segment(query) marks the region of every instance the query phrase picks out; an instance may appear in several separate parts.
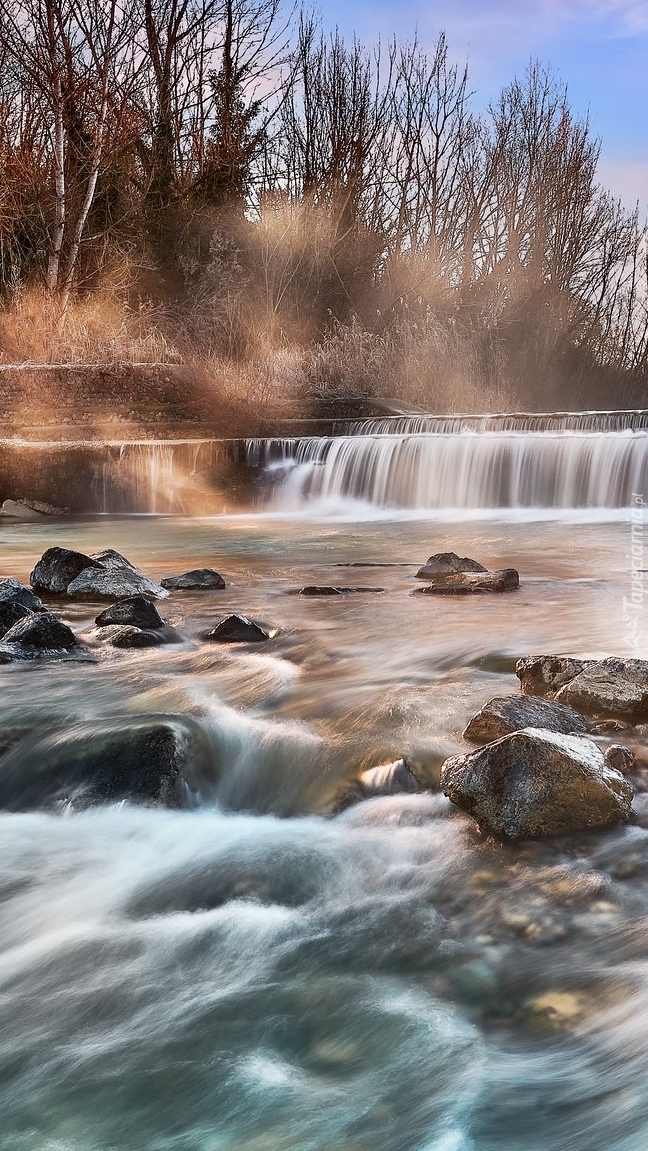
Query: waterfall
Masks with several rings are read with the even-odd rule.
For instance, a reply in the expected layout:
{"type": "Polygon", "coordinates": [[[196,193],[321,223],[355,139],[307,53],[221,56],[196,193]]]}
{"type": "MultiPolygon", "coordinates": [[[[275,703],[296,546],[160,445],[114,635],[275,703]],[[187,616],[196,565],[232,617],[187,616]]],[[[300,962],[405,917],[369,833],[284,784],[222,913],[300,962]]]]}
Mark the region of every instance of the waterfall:
{"type": "Polygon", "coordinates": [[[357,434],[353,436],[270,441],[250,444],[249,461],[265,467],[280,484],[275,500],[280,509],[302,509],[315,500],[339,501],[359,500],[378,507],[428,510],[443,509],[552,508],[556,509],[621,508],[629,505],[635,492],[648,497],[648,431],[419,431],[396,434],[357,434]]]}

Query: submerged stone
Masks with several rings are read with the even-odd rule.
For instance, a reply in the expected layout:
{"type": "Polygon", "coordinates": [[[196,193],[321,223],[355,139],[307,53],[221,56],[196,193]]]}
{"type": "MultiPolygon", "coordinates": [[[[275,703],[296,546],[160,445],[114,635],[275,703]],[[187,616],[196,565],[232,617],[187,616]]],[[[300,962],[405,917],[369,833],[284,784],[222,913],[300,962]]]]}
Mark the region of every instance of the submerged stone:
{"type": "Polygon", "coordinates": [[[307,585],[296,591],[292,591],[287,594],[296,594],[308,597],[317,597],[338,596],[351,594],[384,592],[384,588],[380,587],[359,587],[355,586],[351,587],[324,585],[307,585]]]}
{"type": "Polygon", "coordinates": [[[490,742],[514,731],[529,727],[540,728],[565,734],[586,732],[587,726],[581,715],[571,708],[535,697],[520,694],[506,697],[496,697],[488,701],[470,721],[463,732],[463,738],[478,742],[490,742]]]}
{"type": "Polygon", "coordinates": [[[476,561],[468,557],[459,557],[454,551],[444,553],[438,553],[429,557],[425,564],[417,571],[416,578],[423,579],[431,579],[438,575],[445,575],[461,573],[484,573],[488,570],[476,561]]]}
{"type": "Polygon", "coordinates": [[[204,568],[192,570],[177,576],[164,577],[161,581],[161,586],[168,590],[220,590],[226,587],[225,581],[221,575],[213,569],[204,568]]]}
{"type": "Polygon", "coordinates": [[[500,593],[515,590],[519,587],[519,573],[514,569],[503,569],[499,571],[487,572],[462,572],[447,574],[438,574],[424,577],[430,581],[428,586],[416,589],[414,594],[439,595],[452,595],[494,593],[500,593]]]}
{"type": "Polygon", "coordinates": [[[484,832],[510,839],[542,836],[614,824],[628,820],[634,791],[621,774],[606,763],[603,753],[591,740],[579,735],[566,735],[539,729],[528,728],[506,736],[473,752],[447,759],[441,770],[441,788],[451,801],[472,816],[484,832]]]}
{"type": "Polygon", "coordinates": [[[228,643],[241,642],[261,642],[269,640],[276,634],[274,630],[270,630],[244,616],[237,614],[232,614],[224,619],[212,630],[202,633],[202,639],[212,642],[228,643]]]}
{"type": "Polygon", "coordinates": [[[106,643],[116,648],[145,648],[163,645],[166,639],[157,630],[144,630],[136,626],[129,625],[109,624],[101,629],[101,640],[106,643]]]}
{"type": "Polygon", "coordinates": [[[71,731],[29,737],[10,749],[0,760],[0,808],[11,811],[45,809],[71,803],[74,807],[83,808],[106,802],[130,801],[161,804],[168,807],[179,807],[183,801],[183,786],[179,775],[204,753],[196,733],[180,719],[140,719],[127,724],[114,722],[95,726],[81,725],[71,731]]]}

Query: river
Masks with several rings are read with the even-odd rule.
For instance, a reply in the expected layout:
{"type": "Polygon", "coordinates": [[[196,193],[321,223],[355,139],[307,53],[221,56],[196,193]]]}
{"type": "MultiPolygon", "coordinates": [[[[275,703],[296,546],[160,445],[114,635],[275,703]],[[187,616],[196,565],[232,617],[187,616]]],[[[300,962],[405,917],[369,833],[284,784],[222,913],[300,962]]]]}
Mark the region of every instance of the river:
{"type": "MultiPolygon", "coordinates": [[[[627,655],[624,598],[629,596],[630,528],[624,506],[538,507],[393,507],[357,500],[358,492],[307,490],[293,481],[304,460],[292,463],[267,509],[225,516],[81,516],[56,522],[1,524],[2,574],[25,580],[42,551],[55,544],[90,552],[113,546],[154,578],[208,565],[225,575],[227,590],[209,595],[176,592],[157,606],[183,637],[180,643],[140,652],[90,647],[96,662],[54,661],[0,667],[3,738],[13,765],[36,774],[52,743],[92,740],[103,727],[162,715],[200,728],[212,756],[190,807],[172,812],[133,804],[0,814],[0,1147],[9,1151],[643,1151],[648,1144],[648,944],[648,817],[640,794],[635,826],[513,846],[488,841],[435,790],[441,762],[461,747],[464,723],[488,698],[517,690],[515,659],[535,652],[627,655]],[[448,550],[521,573],[521,589],[512,595],[456,598],[412,597],[415,570],[432,553],[448,550]],[[425,794],[369,800],[331,817],[339,787],[358,770],[405,755],[431,789],[425,794]],[[199,631],[236,610],[279,629],[266,645],[221,648],[199,642],[199,631]],[[309,583],[384,589],[322,600],[287,594],[309,583]]],[[[65,603],[56,611],[86,639],[99,605],[65,603]]]]}

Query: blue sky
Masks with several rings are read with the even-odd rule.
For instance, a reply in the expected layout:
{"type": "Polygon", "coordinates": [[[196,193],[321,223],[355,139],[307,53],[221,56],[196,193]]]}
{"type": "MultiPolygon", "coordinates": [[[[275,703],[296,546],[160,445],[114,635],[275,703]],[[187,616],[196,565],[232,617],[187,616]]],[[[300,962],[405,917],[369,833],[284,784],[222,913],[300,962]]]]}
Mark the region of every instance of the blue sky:
{"type": "Polygon", "coordinates": [[[644,216],[648,207],[648,0],[638,4],[629,0],[497,0],[440,0],[354,0],[319,0],[324,24],[331,29],[337,24],[345,35],[355,32],[365,44],[395,35],[408,40],[417,28],[422,43],[434,44],[440,31],[446,31],[451,54],[460,63],[468,62],[471,83],[477,105],[483,108],[515,74],[522,75],[531,56],[550,66],[568,86],[570,103],[577,112],[589,114],[593,133],[602,138],[600,180],[630,208],[638,199],[644,216]]]}

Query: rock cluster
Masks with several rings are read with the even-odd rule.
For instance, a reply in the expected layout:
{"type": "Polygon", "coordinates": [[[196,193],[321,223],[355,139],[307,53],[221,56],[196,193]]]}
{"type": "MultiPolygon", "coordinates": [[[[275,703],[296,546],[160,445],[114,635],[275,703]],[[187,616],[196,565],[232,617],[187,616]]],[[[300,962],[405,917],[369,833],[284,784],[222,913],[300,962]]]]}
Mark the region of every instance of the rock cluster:
{"type": "Polygon", "coordinates": [[[111,548],[92,556],[68,549],[53,546],[45,552],[30,575],[30,584],[34,590],[52,595],[65,595],[76,600],[107,600],[111,601],[134,596],[144,596],[148,598],[162,598],[170,594],[164,588],[147,578],[124,557],[111,548]]]}
{"type": "Polygon", "coordinates": [[[516,673],[520,679],[523,692],[552,698],[589,716],[627,721],[634,724],[648,721],[648,660],[609,658],[598,661],[583,661],[561,656],[540,656],[524,658],[518,662],[516,673]]]}
{"type": "Polygon", "coordinates": [[[46,611],[42,602],[31,590],[14,579],[0,579],[0,663],[5,664],[18,660],[34,657],[49,652],[66,652],[79,646],[75,632],[54,615],[46,611]]]}
{"type": "Polygon", "coordinates": [[[468,557],[461,558],[454,551],[430,556],[426,562],[416,573],[416,578],[428,581],[428,587],[416,589],[415,594],[440,595],[459,595],[489,593],[500,593],[517,589],[519,585],[519,573],[513,568],[494,571],[488,571],[483,565],[468,557]]]}

